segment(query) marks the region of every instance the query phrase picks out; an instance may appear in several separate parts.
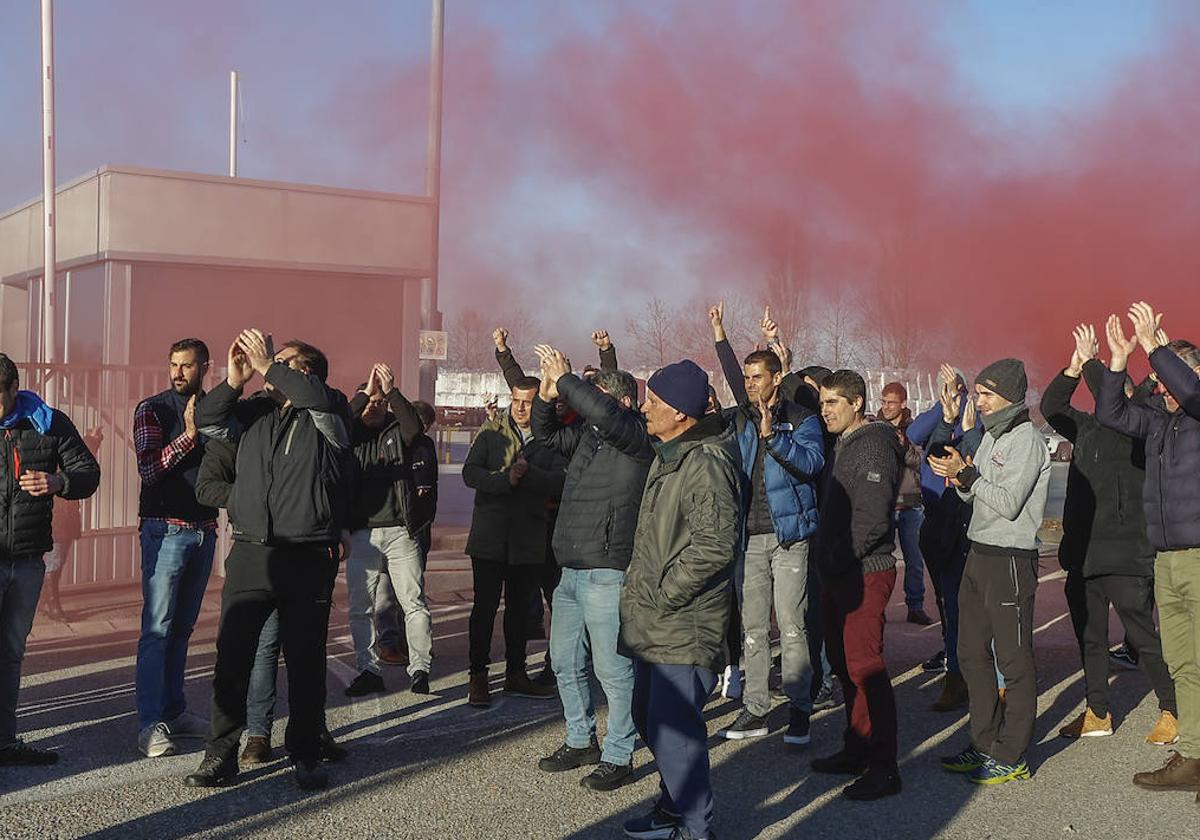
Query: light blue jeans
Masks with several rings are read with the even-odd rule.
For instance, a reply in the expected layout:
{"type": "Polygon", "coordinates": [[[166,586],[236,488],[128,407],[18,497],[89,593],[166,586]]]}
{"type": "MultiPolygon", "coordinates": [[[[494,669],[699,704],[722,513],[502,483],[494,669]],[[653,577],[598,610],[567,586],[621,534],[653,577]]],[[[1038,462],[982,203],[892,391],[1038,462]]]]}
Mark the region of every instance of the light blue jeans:
{"type": "Polygon", "coordinates": [[[617,652],[620,592],[625,572],[615,569],[565,569],[553,595],[550,652],[566,723],[566,745],[576,748],[587,747],[596,733],[595,711],[587,667],[590,656],[594,672],[607,698],[608,724],[603,743],[601,761],[626,766],[631,760],[636,733],[631,710],[634,680],[633,661],[617,652]]]}
{"type": "Polygon", "coordinates": [[[135,674],[137,710],[140,728],[174,719],[185,711],[184,676],[189,641],[197,619],[212,567],[216,541],[216,532],[151,520],[143,523],[140,530],[143,605],[135,674]]]}
{"type": "Polygon", "coordinates": [[[359,671],[380,672],[375,621],[377,589],[389,580],[403,614],[410,661],[408,671],[410,676],[419,671],[430,673],[432,656],[432,636],[431,617],[424,593],[424,565],[421,547],[409,534],[407,527],[402,525],[358,530],[351,534],[351,552],[346,565],[346,577],[348,592],[348,617],[359,671]],[[386,565],[387,575],[382,574],[386,565]]]}

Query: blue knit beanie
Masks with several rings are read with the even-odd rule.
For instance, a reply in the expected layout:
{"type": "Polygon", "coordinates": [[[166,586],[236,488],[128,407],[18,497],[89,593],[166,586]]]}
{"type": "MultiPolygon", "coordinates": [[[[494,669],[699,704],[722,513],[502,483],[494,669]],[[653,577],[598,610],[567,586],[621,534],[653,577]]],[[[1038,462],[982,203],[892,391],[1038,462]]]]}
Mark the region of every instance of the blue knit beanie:
{"type": "Polygon", "coordinates": [[[692,361],[686,359],[659,369],[647,380],[647,388],[669,405],[685,415],[697,419],[704,417],[708,402],[709,379],[707,373],[692,361]]]}

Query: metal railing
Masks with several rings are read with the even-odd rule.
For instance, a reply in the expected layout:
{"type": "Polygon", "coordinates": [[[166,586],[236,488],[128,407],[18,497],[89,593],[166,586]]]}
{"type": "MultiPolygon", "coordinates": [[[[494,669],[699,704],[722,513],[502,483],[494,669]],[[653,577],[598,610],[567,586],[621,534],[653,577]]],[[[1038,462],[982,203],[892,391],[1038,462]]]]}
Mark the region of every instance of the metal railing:
{"type": "MultiPolygon", "coordinates": [[[[169,387],[169,376],[165,365],[151,367],[111,365],[48,364],[17,363],[22,388],[47,396],[53,407],[68,415],[93,448],[101,468],[101,482],[96,494],[81,503],[82,532],[64,560],[62,584],[128,583],[140,580],[140,553],[138,537],[138,499],[140,488],[133,438],[133,412],[140,401],[169,387]]],[[[227,530],[222,526],[217,556],[224,557],[228,550],[227,530]]]]}

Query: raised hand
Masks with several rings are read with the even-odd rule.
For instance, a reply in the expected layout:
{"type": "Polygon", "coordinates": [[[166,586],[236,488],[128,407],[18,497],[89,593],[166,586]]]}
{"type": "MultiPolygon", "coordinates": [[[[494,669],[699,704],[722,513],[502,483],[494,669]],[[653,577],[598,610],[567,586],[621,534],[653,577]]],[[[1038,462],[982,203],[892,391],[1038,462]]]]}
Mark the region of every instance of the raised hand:
{"type": "Polygon", "coordinates": [[[1110,370],[1117,372],[1125,370],[1130,355],[1137,346],[1137,338],[1126,338],[1118,316],[1112,313],[1106,321],[1106,336],[1110,352],[1110,370]]]}
{"type": "Polygon", "coordinates": [[[757,406],[760,412],[759,430],[760,438],[768,438],[772,435],[773,429],[773,417],[771,409],[765,400],[760,397],[757,406]]]}
{"type": "Polygon", "coordinates": [[[1075,341],[1075,346],[1070,364],[1066,370],[1067,375],[1076,378],[1080,377],[1084,363],[1096,357],[1099,351],[1099,346],[1093,326],[1088,324],[1080,324],[1073,330],[1073,337],[1075,341]]]}
{"type": "Polygon", "coordinates": [[[943,362],[940,366],[938,375],[940,383],[944,386],[956,391],[957,387],[958,374],[952,366],[947,362],[943,362]]]}
{"type": "Polygon", "coordinates": [[[190,438],[194,440],[197,436],[198,431],[195,421],[195,410],[197,399],[197,395],[193,393],[186,404],[184,412],[185,434],[190,438]]]}
{"type": "Polygon", "coordinates": [[[771,317],[769,305],[765,307],[764,315],[759,325],[763,335],[769,345],[775,344],[779,338],[779,329],[777,324],[771,317]]]}
{"type": "Polygon", "coordinates": [[[244,352],[253,370],[265,376],[273,360],[272,338],[255,327],[241,331],[238,342],[244,352]]]}
{"type": "Polygon", "coordinates": [[[507,339],[509,334],[508,330],[502,327],[497,327],[493,330],[492,337],[497,350],[501,352],[507,351],[507,339]]]}
{"type": "Polygon", "coordinates": [[[228,367],[227,380],[229,386],[235,390],[241,389],[254,375],[254,371],[245,352],[241,346],[239,337],[230,345],[227,362],[228,367]]]}
{"type": "Polygon", "coordinates": [[[483,394],[485,415],[489,421],[493,421],[497,418],[499,411],[498,409],[497,396],[492,393],[483,394]]]}
{"type": "Polygon", "coordinates": [[[944,421],[952,426],[958,418],[960,408],[959,393],[957,387],[957,375],[948,363],[942,363],[939,372],[940,389],[938,398],[942,408],[944,421]]]}
{"type": "Polygon", "coordinates": [[[395,387],[395,376],[390,366],[383,362],[379,362],[374,366],[373,371],[376,376],[381,395],[387,396],[395,387]]]}
{"type": "Polygon", "coordinates": [[[947,455],[943,458],[931,455],[927,459],[932,471],[937,475],[944,478],[955,479],[956,475],[968,464],[954,447],[946,446],[947,455]]]}
{"type": "Polygon", "coordinates": [[[1128,315],[1133,325],[1135,338],[1148,355],[1160,346],[1157,340],[1157,334],[1162,317],[1161,313],[1156,314],[1148,303],[1141,301],[1131,305],[1128,315]]]}
{"type": "Polygon", "coordinates": [[[708,317],[714,332],[714,338],[715,342],[720,342],[726,340],[726,333],[723,324],[724,301],[722,300],[708,309],[708,317]]]}
{"type": "Polygon", "coordinates": [[[592,342],[602,351],[608,350],[612,345],[608,332],[605,330],[597,330],[592,333],[591,338],[592,342]]]}
{"type": "Polygon", "coordinates": [[[549,345],[539,344],[534,348],[537,355],[544,375],[549,377],[556,383],[562,376],[571,373],[571,363],[562,352],[549,345]]]}
{"type": "Polygon", "coordinates": [[[962,429],[964,433],[968,432],[975,427],[976,423],[977,408],[974,400],[969,397],[964,401],[962,423],[962,429]]]}

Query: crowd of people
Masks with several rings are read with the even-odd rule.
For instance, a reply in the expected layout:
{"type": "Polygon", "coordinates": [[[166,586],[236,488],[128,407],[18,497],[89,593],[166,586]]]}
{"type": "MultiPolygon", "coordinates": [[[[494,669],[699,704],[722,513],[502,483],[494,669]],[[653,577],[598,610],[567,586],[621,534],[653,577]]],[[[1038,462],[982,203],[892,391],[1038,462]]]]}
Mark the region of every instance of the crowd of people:
{"type": "MultiPolygon", "coordinates": [[[[711,838],[714,811],[703,706],[716,692],[741,701],[741,712],[718,734],[733,741],[771,735],[772,614],[778,630],[781,688],[789,712],[783,742],[806,746],[814,710],[833,707],[832,676],[840,682],[847,721],[840,750],[811,761],[812,771],[849,777],[844,796],[862,802],[900,793],[896,707],[884,653],[885,609],[896,585],[898,541],[908,621],[926,626],[924,570],[932,581],[943,646],[923,667],[945,673],[936,710],[969,709],[969,740],[941,766],[984,786],[1031,778],[1027,758],[1038,705],[1032,627],[1041,528],[1051,472],[1046,438],[1030,420],[1025,365],[1009,357],[985,366],[974,378],[943,364],[938,402],[914,418],[902,383],[887,384],[874,414],[860,373],[812,366],[795,371],[768,308],[761,322],[765,346],[740,359],[726,338],[721,304],[708,311],[715,351],[735,404],[722,407],[707,373],[690,359],[663,366],[642,383],[621,368],[607,332],[593,333],[600,364],[577,373],[553,345],[535,346],[540,376],[526,376],[500,327],[492,336],[512,397],[506,409],[492,405],[461,469],[475,501],[468,541],[475,595],[469,622],[468,704],[489,707],[492,632],[503,596],[504,694],[562,705],[564,742],[537,765],[549,774],[590,767],[579,784],[603,792],[631,783],[636,738],[650,748],[662,780],[654,809],[624,826],[631,838],[711,838]],[[550,648],[540,673],[528,673],[527,641],[547,634],[550,648]],[[590,680],[593,674],[607,700],[607,724],[600,740],[590,680]]],[[[212,362],[202,340],[184,339],[169,347],[170,388],[138,404],[132,428],[141,486],[139,507],[143,608],[135,677],[139,749],[150,758],[174,753],[184,739],[206,739],[204,758],[185,784],[203,788],[235,782],[242,765],[269,761],[279,655],[286,659],[289,685],[285,746],[303,790],[327,786],[326,763],[347,756],[326,727],[326,640],[335,578],[344,560],[351,632],[359,674],[345,690],[351,698],[386,691],[380,663],[406,664],[411,692],[429,694],[434,648],[423,580],[439,486],[431,406],[405,398],[388,363],[376,363],[351,400],[327,384],[328,360],[302,340],[275,348],[269,334],[247,328],[229,346],[226,379],[203,391],[212,362]],[[231,526],[208,720],[188,711],[183,684],[190,638],[213,565],[219,508],[231,526]]],[[[1162,768],[1133,777],[1145,789],[1200,791],[1200,348],[1164,334],[1159,313],[1141,302],[1130,307],[1131,338],[1115,315],[1106,322],[1107,367],[1093,326],[1077,326],[1070,361],[1044,391],[1040,412],[1073,446],[1059,556],[1086,681],[1086,707],[1060,734],[1073,738],[1110,735],[1108,615],[1113,606],[1125,629],[1126,656],[1146,670],[1162,712],[1146,740],[1175,748],[1162,768]],[[1127,360],[1140,346],[1154,372],[1138,385],[1126,375],[1127,360]],[[1070,405],[1081,378],[1096,397],[1094,414],[1070,405]]],[[[19,386],[16,365],[0,353],[0,547],[0,765],[53,763],[58,756],[17,738],[16,707],[22,657],[41,591],[56,499],[77,500],[96,492],[101,468],[68,417],[19,386]]]]}

